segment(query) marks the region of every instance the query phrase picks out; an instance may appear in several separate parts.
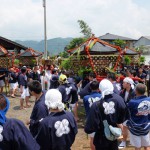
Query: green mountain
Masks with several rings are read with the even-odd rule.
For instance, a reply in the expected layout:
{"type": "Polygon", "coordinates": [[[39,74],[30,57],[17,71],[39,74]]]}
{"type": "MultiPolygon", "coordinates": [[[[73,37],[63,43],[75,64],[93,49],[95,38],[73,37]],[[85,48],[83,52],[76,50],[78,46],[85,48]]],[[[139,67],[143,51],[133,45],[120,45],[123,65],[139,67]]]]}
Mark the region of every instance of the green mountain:
{"type": "MultiPolygon", "coordinates": [[[[69,44],[72,39],[73,38],[55,38],[47,40],[47,47],[48,51],[50,54],[51,55],[57,54],[63,51],[64,51],[65,46],[69,44]]],[[[41,42],[29,40],[30,41],[24,41],[16,40],[16,42],[21,44],[27,47],[30,47],[34,49],[35,50],[39,51],[44,52],[44,40],[40,41],[41,42]]]]}

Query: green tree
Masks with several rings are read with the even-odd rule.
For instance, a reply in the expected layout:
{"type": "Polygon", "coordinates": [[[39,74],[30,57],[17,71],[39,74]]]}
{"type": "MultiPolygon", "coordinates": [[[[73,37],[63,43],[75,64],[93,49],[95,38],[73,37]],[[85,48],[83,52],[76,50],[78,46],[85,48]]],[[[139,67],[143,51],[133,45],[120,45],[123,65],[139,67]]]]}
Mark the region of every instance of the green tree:
{"type": "Polygon", "coordinates": [[[88,39],[84,38],[75,38],[73,39],[71,40],[73,41],[70,41],[69,45],[66,46],[66,50],[72,49],[79,46],[88,39]]]}
{"type": "Polygon", "coordinates": [[[149,47],[146,47],[143,45],[140,46],[135,48],[135,50],[143,54],[147,54],[149,49],[147,48],[149,47]]]}
{"type": "Polygon", "coordinates": [[[114,44],[121,47],[122,48],[124,48],[126,44],[126,42],[125,41],[120,39],[117,39],[113,41],[114,44]]]}
{"type": "Polygon", "coordinates": [[[124,61],[126,65],[130,65],[131,61],[131,58],[129,56],[125,56],[124,61]]]}
{"type": "Polygon", "coordinates": [[[146,57],[142,56],[138,59],[141,61],[139,62],[143,64],[145,62],[145,58],[146,57]]]}
{"type": "Polygon", "coordinates": [[[59,56],[63,58],[68,58],[69,57],[69,53],[65,51],[61,52],[60,51],[59,56]]]}
{"type": "Polygon", "coordinates": [[[15,65],[19,65],[19,61],[20,63],[19,59],[15,59],[14,62],[15,65]]]}
{"type": "Polygon", "coordinates": [[[81,32],[83,34],[85,38],[90,38],[92,36],[92,32],[91,28],[87,25],[87,23],[82,20],[78,20],[78,22],[81,30],[80,34],[81,32]]]}

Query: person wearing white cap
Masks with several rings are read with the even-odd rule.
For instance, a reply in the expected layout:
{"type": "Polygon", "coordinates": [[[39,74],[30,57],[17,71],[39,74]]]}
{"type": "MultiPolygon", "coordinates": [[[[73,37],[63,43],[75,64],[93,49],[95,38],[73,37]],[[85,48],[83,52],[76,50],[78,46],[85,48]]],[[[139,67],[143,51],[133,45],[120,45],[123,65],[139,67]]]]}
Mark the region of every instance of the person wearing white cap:
{"type": "MultiPolygon", "coordinates": [[[[135,97],[134,85],[134,81],[129,77],[126,77],[123,81],[123,89],[120,94],[120,95],[124,100],[126,104],[132,99],[135,97]]],[[[119,149],[122,149],[126,147],[126,142],[128,135],[128,131],[126,127],[124,125],[123,128],[123,139],[119,146],[119,149]]]]}
{"type": "Polygon", "coordinates": [[[48,149],[55,150],[70,150],[70,148],[72,145],[75,139],[75,137],[77,133],[77,127],[76,122],[72,113],[64,111],[64,105],[62,102],[62,96],[60,92],[56,89],[52,89],[48,90],[45,96],[45,103],[47,107],[49,110],[49,115],[40,122],[39,127],[39,131],[36,137],[35,137],[37,142],[38,142],[41,147],[41,150],[50,150],[48,149]]]}
{"type": "Polygon", "coordinates": [[[102,99],[100,101],[93,103],[88,116],[87,119],[85,127],[85,132],[89,134],[93,132],[96,132],[94,137],[94,141],[95,149],[98,150],[118,150],[118,143],[116,138],[112,140],[108,139],[108,137],[106,136],[103,122],[106,121],[113,127],[117,127],[121,128],[120,130],[119,128],[120,132],[122,128],[122,123],[126,120],[125,116],[126,117],[127,110],[126,106],[122,97],[117,94],[116,94],[113,92],[114,88],[112,84],[109,80],[105,79],[104,79],[100,82],[99,87],[100,90],[102,95],[102,99]]]}

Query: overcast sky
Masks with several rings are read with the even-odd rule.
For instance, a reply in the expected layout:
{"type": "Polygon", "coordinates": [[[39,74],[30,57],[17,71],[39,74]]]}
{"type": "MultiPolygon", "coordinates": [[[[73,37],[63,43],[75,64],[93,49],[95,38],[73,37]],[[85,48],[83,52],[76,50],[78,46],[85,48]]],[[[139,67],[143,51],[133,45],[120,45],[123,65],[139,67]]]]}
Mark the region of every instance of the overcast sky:
{"type": "MultiPolygon", "coordinates": [[[[115,34],[119,35],[138,39],[141,36],[150,36],[150,0],[47,0],[47,38],[49,39],[57,37],[81,37],[80,30],[77,20],[83,20],[91,27],[93,32],[96,36],[100,36],[109,33],[115,34]]],[[[2,36],[14,40],[44,40],[44,17],[43,0],[0,0],[0,21],[1,19],[0,28],[0,36],[2,36]]]]}

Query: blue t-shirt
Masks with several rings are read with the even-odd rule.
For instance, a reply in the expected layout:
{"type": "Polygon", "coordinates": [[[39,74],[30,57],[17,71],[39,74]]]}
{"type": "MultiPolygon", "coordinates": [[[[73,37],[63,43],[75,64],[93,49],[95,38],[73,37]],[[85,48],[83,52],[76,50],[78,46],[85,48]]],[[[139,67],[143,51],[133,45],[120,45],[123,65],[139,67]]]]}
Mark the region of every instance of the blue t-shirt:
{"type": "Polygon", "coordinates": [[[138,136],[143,135],[147,135],[150,130],[150,97],[144,96],[139,96],[134,99],[130,100],[128,104],[128,108],[130,113],[130,117],[128,121],[127,122],[127,126],[128,126],[131,133],[138,136]]]}
{"type": "Polygon", "coordinates": [[[94,92],[90,93],[90,95],[84,96],[83,100],[86,114],[86,118],[88,116],[90,109],[93,103],[100,100],[101,98],[101,94],[97,92],[94,92]]]}
{"type": "Polygon", "coordinates": [[[77,127],[76,122],[72,113],[71,112],[67,112],[64,111],[60,112],[55,112],[57,113],[52,112],[45,118],[40,122],[39,127],[39,131],[36,137],[36,141],[38,142],[41,147],[41,150],[70,150],[70,148],[72,145],[75,139],[75,137],[77,133],[77,127]]]}
{"type": "Polygon", "coordinates": [[[2,133],[3,139],[4,140],[0,141],[0,150],[40,150],[40,146],[37,143],[33,138],[31,134],[22,122],[16,119],[7,119],[5,124],[3,125],[3,129],[2,133]]]}

